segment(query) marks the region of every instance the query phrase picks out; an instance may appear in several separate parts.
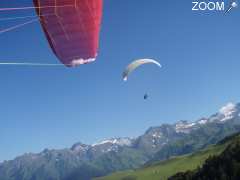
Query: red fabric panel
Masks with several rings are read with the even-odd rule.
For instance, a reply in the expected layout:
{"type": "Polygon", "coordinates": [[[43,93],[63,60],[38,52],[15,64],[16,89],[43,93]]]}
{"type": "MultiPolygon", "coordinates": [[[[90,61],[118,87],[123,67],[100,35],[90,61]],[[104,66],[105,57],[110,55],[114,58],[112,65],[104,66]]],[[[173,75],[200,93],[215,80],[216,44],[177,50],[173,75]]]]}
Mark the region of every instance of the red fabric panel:
{"type": "Polygon", "coordinates": [[[74,66],[75,63],[80,64],[89,62],[96,58],[97,53],[98,49],[99,40],[99,36],[102,14],[102,0],[33,0],[37,13],[40,17],[41,23],[42,26],[48,41],[53,51],[60,60],[63,63],[68,66],[74,66]]]}

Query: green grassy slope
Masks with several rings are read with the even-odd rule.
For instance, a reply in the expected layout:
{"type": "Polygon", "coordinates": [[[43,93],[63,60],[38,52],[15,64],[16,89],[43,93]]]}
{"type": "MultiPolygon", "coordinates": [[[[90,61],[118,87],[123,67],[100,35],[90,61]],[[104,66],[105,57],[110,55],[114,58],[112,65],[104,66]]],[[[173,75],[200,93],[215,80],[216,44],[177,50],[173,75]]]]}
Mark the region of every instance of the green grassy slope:
{"type": "MultiPolygon", "coordinates": [[[[210,146],[204,150],[191,154],[182,156],[179,156],[166,161],[155,163],[145,167],[136,170],[126,171],[114,173],[108,176],[94,179],[97,180],[164,180],[173,175],[179,172],[184,172],[188,170],[193,170],[202,165],[207,158],[211,155],[218,155],[230,144],[232,140],[228,140],[223,143],[219,143],[218,145],[210,146]]],[[[237,138],[240,138],[240,136],[237,136],[237,138]]]]}

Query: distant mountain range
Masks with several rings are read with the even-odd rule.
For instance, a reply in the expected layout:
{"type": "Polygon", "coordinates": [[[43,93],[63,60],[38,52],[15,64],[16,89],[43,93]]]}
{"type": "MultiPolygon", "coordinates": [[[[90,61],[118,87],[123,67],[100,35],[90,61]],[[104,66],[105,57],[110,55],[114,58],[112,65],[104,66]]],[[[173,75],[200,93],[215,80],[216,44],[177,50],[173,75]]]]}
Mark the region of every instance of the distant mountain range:
{"type": "Polygon", "coordinates": [[[102,176],[115,171],[137,168],[145,164],[151,163],[155,161],[165,160],[171,157],[193,152],[215,143],[227,136],[240,131],[240,104],[230,103],[223,107],[215,114],[207,118],[202,118],[194,122],[180,121],[174,124],[164,124],[158,127],[151,127],[142,135],[136,138],[115,138],[103,141],[99,143],[90,145],[79,143],[74,144],[71,148],[69,148],[58,150],[52,150],[46,149],[40,153],[36,154],[29,153],[10,161],[6,161],[0,164],[0,180],[88,180],[94,177],[102,176]]]}
{"type": "Polygon", "coordinates": [[[202,150],[197,151],[186,155],[173,157],[167,160],[163,161],[156,162],[149,164],[137,169],[118,172],[113,173],[107,176],[93,179],[96,180],[215,180],[239,180],[240,174],[240,133],[238,133],[227,137],[220,141],[215,145],[210,145],[202,150]]]}

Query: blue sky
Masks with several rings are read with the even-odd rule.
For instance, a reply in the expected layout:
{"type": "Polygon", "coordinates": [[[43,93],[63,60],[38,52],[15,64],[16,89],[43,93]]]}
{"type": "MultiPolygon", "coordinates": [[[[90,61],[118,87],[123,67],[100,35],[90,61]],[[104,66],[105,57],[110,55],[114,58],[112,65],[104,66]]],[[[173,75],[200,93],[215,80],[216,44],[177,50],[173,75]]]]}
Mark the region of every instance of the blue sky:
{"type": "MultiPolygon", "coordinates": [[[[229,102],[240,102],[239,82],[240,72],[240,38],[239,9],[226,16],[220,12],[191,12],[192,5],[191,1],[127,0],[104,0],[104,13],[100,43],[99,56],[96,62],[76,68],[52,67],[20,67],[0,66],[0,73],[0,161],[13,158],[27,152],[39,152],[45,148],[61,148],[70,147],[74,142],[93,143],[109,137],[136,136],[141,135],[148,127],[174,122],[181,119],[194,120],[215,112],[223,105],[229,102]],[[163,66],[161,70],[151,64],[140,68],[132,74],[127,84],[121,81],[121,74],[125,66],[134,59],[149,57],[159,60],[163,66]],[[147,91],[151,97],[146,101],[143,100],[143,95],[147,91]]],[[[11,32],[0,35],[0,61],[57,63],[58,61],[51,51],[39,24],[35,23],[11,32]]],[[[31,0],[13,1],[3,0],[0,7],[31,6],[31,0]]],[[[34,14],[33,10],[26,12],[10,12],[0,13],[1,17],[11,17],[28,14],[34,14]]],[[[0,21],[0,29],[18,22],[4,22],[0,21]]]]}

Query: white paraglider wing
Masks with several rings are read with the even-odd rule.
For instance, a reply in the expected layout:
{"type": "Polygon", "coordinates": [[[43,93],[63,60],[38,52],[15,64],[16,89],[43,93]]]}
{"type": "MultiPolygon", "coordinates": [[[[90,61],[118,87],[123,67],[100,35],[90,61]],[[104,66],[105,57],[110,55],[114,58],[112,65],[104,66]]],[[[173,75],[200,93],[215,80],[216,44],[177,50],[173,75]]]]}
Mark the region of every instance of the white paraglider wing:
{"type": "Polygon", "coordinates": [[[161,64],[155,60],[151,59],[138,59],[140,60],[136,60],[129,64],[124,71],[122,77],[123,75],[123,80],[126,81],[127,81],[129,74],[135,70],[137,68],[142,65],[147,64],[154,64],[160,67],[161,67],[161,64]]]}

